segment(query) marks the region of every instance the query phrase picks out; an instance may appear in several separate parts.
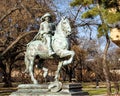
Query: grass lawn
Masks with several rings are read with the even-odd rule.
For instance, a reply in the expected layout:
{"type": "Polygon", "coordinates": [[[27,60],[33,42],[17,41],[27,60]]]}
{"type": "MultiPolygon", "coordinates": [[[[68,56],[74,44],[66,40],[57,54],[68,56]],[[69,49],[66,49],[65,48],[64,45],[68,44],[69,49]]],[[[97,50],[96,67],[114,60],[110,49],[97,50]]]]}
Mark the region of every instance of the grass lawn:
{"type": "MultiPolygon", "coordinates": [[[[106,86],[104,82],[100,82],[99,84],[99,88],[96,88],[96,84],[93,82],[89,82],[91,83],[82,83],[83,88],[82,89],[90,94],[90,96],[103,94],[107,94],[107,91],[106,86]]],[[[115,89],[113,87],[113,83],[112,86],[112,93],[114,94],[115,93],[115,89]]]]}

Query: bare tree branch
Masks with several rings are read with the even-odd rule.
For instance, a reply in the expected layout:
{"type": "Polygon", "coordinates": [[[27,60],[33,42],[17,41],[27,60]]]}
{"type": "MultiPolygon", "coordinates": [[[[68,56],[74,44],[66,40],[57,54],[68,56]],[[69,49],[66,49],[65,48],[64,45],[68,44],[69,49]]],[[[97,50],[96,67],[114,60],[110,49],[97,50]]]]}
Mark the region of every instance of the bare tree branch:
{"type": "Polygon", "coordinates": [[[9,10],[8,11],[7,13],[0,18],[0,23],[9,15],[13,12],[21,8],[18,7],[15,7],[9,10]]]}
{"type": "Polygon", "coordinates": [[[82,7],[80,4],[78,11],[77,9],[77,11],[76,15],[74,19],[75,20],[76,20],[80,11],[82,7]]]}
{"type": "Polygon", "coordinates": [[[37,32],[37,30],[33,30],[33,31],[26,32],[25,31],[23,35],[18,36],[16,40],[13,42],[12,41],[12,45],[11,43],[2,53],[1,56],[5,55],[14,45],[27,35],[28,35],[32,33],[37,32]]]}
{"type": "Polygon", "coordinates": [[[87,23],[82,23],[74,25],[74,27],[87,26],[85,25],[89,26],[87,25],[93,25],[97,26],[101,24],[93,22],[85,22],[87,23]]]}
{"type": "Polygon", "coordinates": [[[33,15],[25,5],[21,2],[21,5],[26,11],[29,15],[31,17],[35,17],[33,15]]]}

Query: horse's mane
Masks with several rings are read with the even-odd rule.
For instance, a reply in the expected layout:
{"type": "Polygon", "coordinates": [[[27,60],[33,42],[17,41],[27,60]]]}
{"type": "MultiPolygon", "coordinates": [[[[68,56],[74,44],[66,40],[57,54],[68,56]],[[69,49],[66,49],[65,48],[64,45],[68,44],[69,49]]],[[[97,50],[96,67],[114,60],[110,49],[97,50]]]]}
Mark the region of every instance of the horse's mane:
{"type": "Polygon", "coordinates": [[[57,33],[60,27],[61,29],[61,20],[60,20],[56,27],[56,31],[57,33]]]}

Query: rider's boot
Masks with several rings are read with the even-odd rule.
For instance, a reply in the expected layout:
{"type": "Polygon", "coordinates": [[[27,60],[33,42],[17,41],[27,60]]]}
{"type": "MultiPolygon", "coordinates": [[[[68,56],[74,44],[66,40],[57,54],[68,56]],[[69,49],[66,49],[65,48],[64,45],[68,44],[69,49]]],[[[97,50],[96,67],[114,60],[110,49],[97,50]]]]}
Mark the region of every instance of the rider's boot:
{"type": "Polygon", "coordinates": [[[54,52],[53,51],[51,47],[51,37],[48,37],[46,38],[47,40],[48,52],[49,56],[51,56],[56,53],[54,52]]]}

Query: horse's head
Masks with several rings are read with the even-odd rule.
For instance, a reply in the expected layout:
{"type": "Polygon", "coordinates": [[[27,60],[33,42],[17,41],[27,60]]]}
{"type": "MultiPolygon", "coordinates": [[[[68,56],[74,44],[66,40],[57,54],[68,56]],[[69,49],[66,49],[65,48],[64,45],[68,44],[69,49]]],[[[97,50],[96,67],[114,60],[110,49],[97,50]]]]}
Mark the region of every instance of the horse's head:
{"type": "Polygon", "coordinates": [[[67,36],[71,34],[71,28],[69,20],[65,17],[62,17],[61,22],[60,20],[61,24],[61,28],[63,32],[64,30],[64,34],[67,36]]]}

